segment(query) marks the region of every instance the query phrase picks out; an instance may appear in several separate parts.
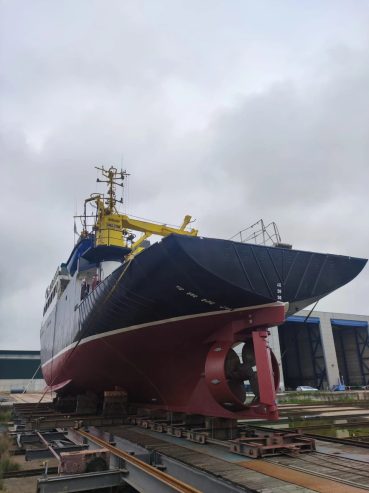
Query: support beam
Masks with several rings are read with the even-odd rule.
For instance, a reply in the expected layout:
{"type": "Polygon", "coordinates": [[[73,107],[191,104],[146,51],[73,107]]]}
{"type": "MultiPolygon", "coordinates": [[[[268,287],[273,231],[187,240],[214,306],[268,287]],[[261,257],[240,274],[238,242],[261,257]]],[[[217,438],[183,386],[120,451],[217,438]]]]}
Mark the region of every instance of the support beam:
{"type": "MultiPolygon", "coordinates": [[[[39,436],[35,433],[28,433],[28,432],[24,434],[20,433],[19,433],[17,437],[18,446],[21,448],[24,444],[37,443],[41,442],[39,436]]],[[[61,440],[65,439],[65,433],[61,432],[45,432],[47,433],[43,433],[43,437],[49,442],[56,440],[61,440]]]]}
{"type": "Polygon", "coordinates": [[[59,447],[54,447],[52,452],[51,448],[34,449],[30,449],[26,450],[25,457],[25,461],[39,460],[44,459],[55,458],[55,454],[60,455],[61,452],[75,452],[87,449],[89,447],[86,445],[69,445],[71,446],[59,447]]]}
{"type": "Polygon", "coordinates": [[[110,449],[112,463],[128,472],[124,479],[126,483],[140,491],[155,493],[171,493],[181,491],[196,493],[238,493],[255,491],[255,488],[249,488],[232,483],[220,475],[216,475],[206,470],[206,466],[202,469],[171,457],[165,453],[154,449],[150,449],[151,463],[155,468],[154,474],[148,470],[142,462],[140,466],[136,456],[127,455],[127,451],[129,455],[135,446],[142,450],[146,450],[134,443],[117,436],[112,437],[109,433],[93,427],[89,433],[78,430],[73,430],[73,436],[80,439],[84,438],[94,447],[98,445],[110,449]],[[175,484],[170,485],[159,478],[162,476],[174,478],[175,484]],[[112,440],[117,443],[119,450],[106,443],[102,443],[101,440],[112,440]]]}
{"type": "Polygon", "coordinates": [[[185,483],[191,484],[201,492],[206,493],[250,493],[255,491],[255,489],[242,486],[233,485],[220,476],[212,475],[204,471],[199,471],[188,465],[163,454],[156,452],[154,453],[159,465],[164,466],[167,473],[179,479],[185,483]]]}
{"type": "Polygon", "coordinates": [[[268,413],[268,419],[273,419],[278,419],[278,411],[276,403],[276,395],[271,356],[267,340],[268,336],[268,328],[261,329],[252,332],[252,336],[257,372],[258,383],[260,395],[260,405],[265,407],[265,409],[268,413]]]}
{"type": "MultiPolygon", "coordinates": [[[[105,448],[113,455],[121,459],[122,466],[127,472],[125,478],[125,482],[137,490],[142,492],[159,493],[171,493],[181,491],[186,491],[194,493],[200,493],[189,485],[185,485],[176,478],[172,477],[122,450],[116,447],[111,445],[103,439],[81,430],[77,430],[79,434],[86,439],[89,444],[105,448]]],[[[109,439],[111,438],[109,434],[109,439]]]]}
{"type": "Polygon", "coordinates": [[[284,379],[282,363],[282,358],[280,346],[278,326],[276,326],[269,328],[270,335],[269,338],[269,343],[270,347],[274,354],[277,360],[279,369],[280,377],[280,383],[279,387],[281,391],[285,391],[285,386],[284,379]]]}
{"type": "Polygon", "coordinates": [[[320,314],[320,334],[325,363],[327,380],[329,388],[331,388],[339,383],[340,376],[336,352],[331,321],[331,314],[322,312],[320,314]]]}
{"type": "Polygon", "coordinates": [[[107,471],[81,474],[66,476],[62,476],[39,479],[37,485],[37,493],[59,493],[63,491],[68,492],[77,492],[98,490],[104,488],[110,488],[123,485],[125,482],[124,478],[127,473],[125,470],[117,470],[113,471],[107,471]]]}

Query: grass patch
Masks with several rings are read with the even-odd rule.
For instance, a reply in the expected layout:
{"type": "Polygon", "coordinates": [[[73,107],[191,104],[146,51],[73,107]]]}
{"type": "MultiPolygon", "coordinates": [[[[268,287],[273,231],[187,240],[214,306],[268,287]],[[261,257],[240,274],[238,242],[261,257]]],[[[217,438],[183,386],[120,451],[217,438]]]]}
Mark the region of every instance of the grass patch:
{"type": "Polygon", "coordinates": [[[287,399],[279,403],[288,404],[299,404],[303,405],[304,404],[315,404],[320,403],[325,404],[325,402],[321,400],[318,400],[310,398],[299,399],[297,398],[289,398],[291,399],[287,399]]]}
{"type": "Polygon", "coordinates": [[[9,438],[5,433],[1,433],[0,436],[0,461],[6,453],[8,453],[10,446],[10,442],[9,438]]]}
{"type": "Polygon", "coordinates": [[[278,404],[298,404],[302,405],[307,404],[318,404],[325,405],[346,404],[356,404],[361,405],[366,401],[358,400],[356,394],[350,395],[347,393],[343,393],[343,395],[338,392],[290,392],[278,396],[278,404]]]}
{"type": "Polygon", "coordinates": [[[20,465],[12,460],[10,456],[6,455],[0,459],[0,477],[5,473],[19,470],[20,469],[20,465]]]}
{"type": "Polygon", "coordinates": [[[0,423],[5,423],[9,421],[10,421],[11,417],[11,410],[7,409],[1,409],[0,407],[0,423]]]}
{"type": "Polygon", "coordinates": [[[362,404],[362,401],[358,401],[357,399],[349,397],[345,397],[328,399],[314,399],[313,396],[299,398],[294,396],[293,396],[278,400],[280,404],[300,404],[298,405],[311,404],[331,405],[333,406],[336,404],[358,404],[358,405],[362,404]]]}
{"type": "Polygon", "coordinates": [[[21,466],[17,462],[13,461],[9,449],[10,449],[11,441],[6,433],[1,433],[0,436],[0,491],[4,491],[4,486],[3,479],[4,473],[19,470],[21,466]]]}

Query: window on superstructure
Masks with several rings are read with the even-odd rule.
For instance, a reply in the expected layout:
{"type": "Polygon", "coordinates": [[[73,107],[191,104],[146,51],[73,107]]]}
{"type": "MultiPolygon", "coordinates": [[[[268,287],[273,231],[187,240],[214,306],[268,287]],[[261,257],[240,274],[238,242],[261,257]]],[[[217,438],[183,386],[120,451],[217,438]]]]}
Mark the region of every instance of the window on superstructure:
{"type": "Polygon", "coordinates": [[[69,282],[69,279],[61,279],[60,282],[60,293],[61,295],[64,291],[69,282]]]}
{"type": "Polygon", "coordinates": [[[43,314],[45,314],[45,313],[50,305],[56,293],[57,285],[55,285],[48,299],[47,300],[46,304],[44,308],[43,314]]]}

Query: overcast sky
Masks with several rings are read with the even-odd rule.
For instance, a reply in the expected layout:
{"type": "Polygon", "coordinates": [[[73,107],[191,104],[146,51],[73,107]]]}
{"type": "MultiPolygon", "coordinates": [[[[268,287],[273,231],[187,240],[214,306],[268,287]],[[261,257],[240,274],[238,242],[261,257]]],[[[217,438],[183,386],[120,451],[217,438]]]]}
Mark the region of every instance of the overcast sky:
{"type": "MultiPolygon", "coordinates": [[[[128,210],[132,214],[179,225],[185,213],[193,214],[202,235],[227,238],[262,217],[266,222],[277,221],[283,240],[297,248],[365,257],[369,255],[369,2],[347,1],[149,0],[60,1],[0,0],[0,132],[1,200],[0,348],[7,349],[38,349],[45,289],[60,262],[66,260],[73,245],[73,214],[89,194],[97,190],[95,165],[122,165],[130,172],[128,210]]],[[[318,310],[369,314],[369,267],[351,283],[318,303],[318,310]]]]}

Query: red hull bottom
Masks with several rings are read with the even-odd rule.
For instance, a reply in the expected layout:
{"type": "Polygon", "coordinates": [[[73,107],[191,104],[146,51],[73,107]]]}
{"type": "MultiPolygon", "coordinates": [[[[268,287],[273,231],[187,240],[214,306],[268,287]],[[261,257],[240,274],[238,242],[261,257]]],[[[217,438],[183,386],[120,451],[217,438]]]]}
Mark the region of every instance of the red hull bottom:
{"type": "Polygon", "coordinates": [[[277,303],[238,311],[178,320],[171,320],[154,324],[113,331],[108,335],[93,336],[82,341],[76,347],[72,347],[43,365],[43,373],[47,384],[57,391],[66,383],[65,391],[76,393],[91,391],[98,393],[119,387],[127,391],[130,402],[138,403],[145,407],[152,407],[169,411],[235,419],[250,418],[278,419],[275,393],[279,383],[278,366],[267,342],[268,327],[281,324],[285,318],[284,305],[277,303]],[[250,337],[253,341],[260,394],[259,401],[249,406],[241,402],[230,385],[225,374],[225,360],[229,350],[237,343],[247,341],[250,337]]]}

